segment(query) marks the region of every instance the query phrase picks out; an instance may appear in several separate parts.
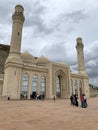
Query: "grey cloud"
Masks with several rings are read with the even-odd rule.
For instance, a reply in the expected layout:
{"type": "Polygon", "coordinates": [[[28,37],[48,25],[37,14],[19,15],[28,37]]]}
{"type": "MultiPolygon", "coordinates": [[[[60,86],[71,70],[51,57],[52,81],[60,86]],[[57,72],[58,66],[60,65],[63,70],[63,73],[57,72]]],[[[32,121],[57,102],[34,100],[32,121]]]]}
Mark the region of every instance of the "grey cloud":
{"type": "Polygon", "coordinates": [[[85,62],[87,62],[92,61],[97,62],[98,58],[98,52],[97,54],[98,50],[98,41],[93,42],[90,46],[85,47],[88,49],[86,50],[85,51],[85,62]]]}
{"type": "MultiPolygon", "coordinates": [[[[39,4],[41,3],[37,1],[38,2],[32,2],[34,3],[30,5],[29,3],[24,3],[27,5],[23,5],[27,7],[26,8],[24,12],[25,14],[26,19],[25,24],[25,26],[32,26],[32,24],[37,25],[36,22],[38,21],[42,21],[42,18],[41,17],[44,12],[46,9],[43,5],[39,4]]],[[[24,6],[24,8],[25,8],[25,7],[24,6]]]]}
{"type": "Polygon", "coordinates": [[[97,72],[98,68],[98,41],[93,42],[90,46],[87,46],[87,50],[85,50],[85,60],[86,58],[85,63],[87,71],[88,74],[90,78],[90,82],[97,86],[98,88],[98,70],[97,72]]]}
{"type": "Polygon", "coordinates": [[[73,65],[70,66],[72,72],[78,72],[78,64],[75,64],[73,65]]]}
{"type": "Polygon", "coordinates": [[[11,30],[8,25],[6,25],[3,27],[0,23],[0,43],[6,44],[10,43],[11,35],[11,30]],[[5,29],[4,30],[4,28],[5,28],[5,29]]]}
{"type": "Polygon", "coordinates": [[[21,4],[24,8],[24,12],[25,18],[24,27],[29,28],[27,27],[31,27],[33,32],[32,36],[36,37],[42,34],[48,34],[52,32],[53,30],[52,28],[48,27],[45,23],[44,13],[45,13],[47,9],[46,8],[44,5],[42,5],[41,1],[37,0],[32,1],[31,5],[29,0],[27,1],[21,0],[23,1],[16,0],[12,2],[12,0],[9,1],[2,1],[2,4],[0,4],[0,25],[1,23],[4,27],[4,23],[5,25],[9,25],[10,24],[11,26],[12,19],[11,19],[13,11],[14,13],[14,8],[17,4],[21,4]],[[6,6],[7,4],[7,8],[6,6]]]}
{"type": "Polygon", "coordinates": [[[73,47],[67,47],[71,45],[70,44],[64,41],[60,42],[58,42],[53,44],[49,46],[49,45],[44,46],[44,47],[41,51],[40,53],[45,56],[49,58],[51,60],[57,62],[62,62],[60,61],[66,62],[64,63],[71,65],[69,66],[73,66],[77,65],[77,56],[75,52],[75,55],[73,51],[75,51],[76,51],[74,46],[74,50],[73,49],[73,47]],[[73,52],[73,56],[72,54],[73,52]]]}
{"type": "Polygon", "coordinates": [[[98,70],[97,72],[98,66],[98,58],[91,60],[86,63],[86,65],[87,71],[90,77],[92,78],[93,77],[97,77],[98,75],[98,70]]]}
{"type": "Polygon", "coordinates": [[[5,38],[4,33],[4,32],[0,34],[0,39],[3,40],[5,38]]]}
{"type": "Polygon", "coordinates": [[[93,77],[89,79],[89,82],[97,87],[98,87],[98,77],[93,78],[95,77],[93,77]]]}
{"type": "MultiPolygon", "coordinates": [[[[63,13],[59,15],[56,21],[56,25],[55,26],[57,27],[58,31],[61,24],[67,24],[65,25],[70,24],[68,27],[70,28],[66,31],[74,31],[74,24],[76,24],[80,22],[82,20],[86,19],[87,17],[86,11],[84,9],[82,10],[78,10],[71,12],[67,13],[63,13]]],[[[66,27],[67,27],[67,26],[66,25],[66,27]]]]}
{"type": "MultiPolygon", "coordinates": [[[[68,56],[68,53],[66,57],[67,60],[67,62],[70,66],[74,66],[72,68],[76,69],[74,67],[77,65],[77,56],[74,53],[73,54],[71,54],[68,56]]],[[[77,68],[76,68],[77,69],[77,68]]]]}
{"type": "Polygon", "coordinates": [[[73,50],[69,50],[71,49],[70,47],[68,52],[67,48],[68,44],[64,41],[62,42],[55,43],[49,46],[45,46],[41,51],[40,53],[43,55],[44,55],[50,59],[51,60],[57,62],[64,62],[69,65],[72,66],[77,65],[77,57],[74,53],[72,56],[73,51],[72,53],[73,50]]]}
{"type": "Polygon", "coordinates": [[[46,10],[46,8],[42,5],[41,5],[39,1],[35,2],[34,4],[30,5],[26,5],[28,9],[29,10],[25,10],[25,14],[26,20],[24,25],[27,27],[31,27],[34,32],[32,35],[32,36],[36,37],[42,34],[48,34],[52,32],[54,30],[52,28],[48,27],[47,26],[45,23],[44,18],[45,17],[43,17],[46,10]]]}
{"type": "Polygon", "coordinates": [[[85,14],[85,10],[77,10],[75,11],[71,12],[73,13],[64,14],[66,15],[61,17],[65,17],[65,20],[68,21],[76,23],[80,22],[82,20],[87,17],[86,12],[85,14]]]}
{"type": "Polygon", "coordinates": [[[58,44],[54,44],[51,46],[46,46],[41,50],[41,54],[45,56],[51,60],[51,61],[60,62],[64,61],[65,63],[66,59],[66,48],[64,44],[62,43],[56,43],[58,44]]]}
{"type": "Polygon", "coordinates": [[[0,24],[5,25],[3,24],[8,25],[9,25],[11,21],[10,16],[11,18],[11,10],[8,5],[8,7],[6,7],[6,2],[4,3],[3,1],[1,5],[0,3],[0,11],[1,9],[0,14],[0,24]],[[3,4],[3,5],[2,6],[2,4],[3,4]]]}
{"type": "Polygon", "coordinates": [[[85,51],[84,55],[85,53],[84,57],[85,55],[85,64],[87,72],[90,78],[90,80],[96,78],[98,75],[98,70],[97,72],[98,66],[98,41],[96,41],[92,42],[92,43],[87,45],[86,48],[87,49],[83,51],[85,51]]]}

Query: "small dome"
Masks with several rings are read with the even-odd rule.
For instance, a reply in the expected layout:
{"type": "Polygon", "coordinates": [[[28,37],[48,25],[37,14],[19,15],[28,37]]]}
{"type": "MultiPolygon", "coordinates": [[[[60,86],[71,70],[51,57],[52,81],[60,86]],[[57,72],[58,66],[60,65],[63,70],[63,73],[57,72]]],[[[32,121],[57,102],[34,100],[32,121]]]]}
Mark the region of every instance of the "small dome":
{"type": "Polygon", "coordinates": [[[34,62],[35,60],[35,59],[31,54],[26,51],[27,52],[21,53],[21,59],[24,61],[34,62]]]}
{"type": "Polygon", "coordinates": [[[68,64],[66,62],[62,61],[61,62],[57,62],[61,65],[68,66],[68,64]]]}
{"type": "Polygon", "coordinates": [[[59,64],[61,64],[65,65],[66,63],[63,61],[59,62],[59,64]]]}
{"type": "Polygon", "coordinates": [[[42,56],[37,59],[37,63],[46,63],[50,61],[46,58],[47,57],[42,56]]]}
{"type": "Polygon", "coordinates": [[[79,37],[76,39],[77,45],[82,45],[82,39],[83,38],[79,37]]]}
{"type": "Polygon", "coordinates": [[[16,5],[15,8],[15,12],[23,12],[24,10],[23,6],[21,5],[16,5]]]}

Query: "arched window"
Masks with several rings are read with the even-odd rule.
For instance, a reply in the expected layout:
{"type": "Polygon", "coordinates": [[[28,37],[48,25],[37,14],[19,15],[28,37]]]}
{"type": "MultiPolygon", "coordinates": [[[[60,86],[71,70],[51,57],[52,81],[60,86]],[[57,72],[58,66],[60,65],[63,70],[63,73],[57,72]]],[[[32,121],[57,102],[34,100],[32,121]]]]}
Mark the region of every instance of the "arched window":
{"type": "Polygon", "coordinates": [[[79,87],[80,97],[82,94],[82,82],[83,81],[79,80],[79,87]]]}
{"type": "Polygon", "coordinates": [[[32,81],[32,92],[38,93],[37,92],[38,84],[38,76],[36,75],[34,75],[32,81]]]}
{"type": "Polygon", "coordinates": [[[71,78],[71,91],[70,89],[72,95],[73,93],[73,80],[71,78]]]}
{"type": "Polygon", "coordinates": [[[21,93],[23,97],[27,97],[28,93],[28,82],[29,78],[28,74],[24,74],[22,77],[22,91],[21,89],[22,92],[21,93]]]}
{"type": "Polygon", "coordinates": [[[60,82],[60,76],[57,76],[56,79],[56,96],[59,97],[61,96],[60,87],[61,83],[60,82]]]}
{"type": "Polygon", "coordinates": [[[74,82],[75,94],[78,95],[78,81],[76,79],[74,82]]]}
{"type": "Polygon", "coordinates": [[[41,88],[40,89],[41,95],[45,95],[45,90],[46,80],[45,76],[42,76],[41,79],[41,88]]]}

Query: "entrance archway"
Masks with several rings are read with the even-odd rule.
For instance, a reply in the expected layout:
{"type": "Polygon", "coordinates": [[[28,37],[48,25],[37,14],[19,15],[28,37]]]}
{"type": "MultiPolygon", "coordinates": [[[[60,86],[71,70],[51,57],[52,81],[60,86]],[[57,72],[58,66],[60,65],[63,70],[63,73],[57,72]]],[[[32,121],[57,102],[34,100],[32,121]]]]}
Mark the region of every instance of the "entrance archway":
{"type": "Polygon", "coordinates": [[[56,96],[57,98],[61,98],[61,82],[62,78],[59,74],[56,78],[56,96]]]}
{"type": "Polygon", "coordinates": [[[56,80],[55,89],[56,98],[65,98],[66,96],[66,78],[65,73],[61,70],[60,70],[56,72],[56,78],[55,76],[56,80]]]}

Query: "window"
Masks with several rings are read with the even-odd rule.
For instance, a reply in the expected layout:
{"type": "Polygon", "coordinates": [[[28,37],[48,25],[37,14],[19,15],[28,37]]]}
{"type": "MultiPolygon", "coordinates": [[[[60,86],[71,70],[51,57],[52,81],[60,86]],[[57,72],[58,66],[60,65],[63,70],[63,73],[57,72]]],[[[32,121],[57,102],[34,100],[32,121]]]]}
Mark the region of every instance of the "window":
{"type": "Polygon", "coordinates": [[[79,95],[78,94],[78,81],[76,79],[74,82],[75,94],[79,95]]]}
{"type": "Polygon", "coordinates": [[[27,97],[28,89],[28,83],[29,77],[28,79],[28,74],[24,74],[22,78],[22,93],[23,97],[25,94],[27,97]]]}
{"type": "Polygon", "coordinates": [[[37,75],[34,75],[32,81],[32,92],[37,92],[38,84],[38,79],[37,75]]]}
{"type": "Polygon", "coordinates": [[[59,97],[60,97],[60,77],[58,75],[56,78],[56,96],[59,97]]]}
{"type": "Polygon", "coordinates": [[[46,80],[44,76],[42,76],[41,79],[41,87],[40,92],[41,90],[41,95],[44,95],[45,94],[45,90],[46,80]]]}

